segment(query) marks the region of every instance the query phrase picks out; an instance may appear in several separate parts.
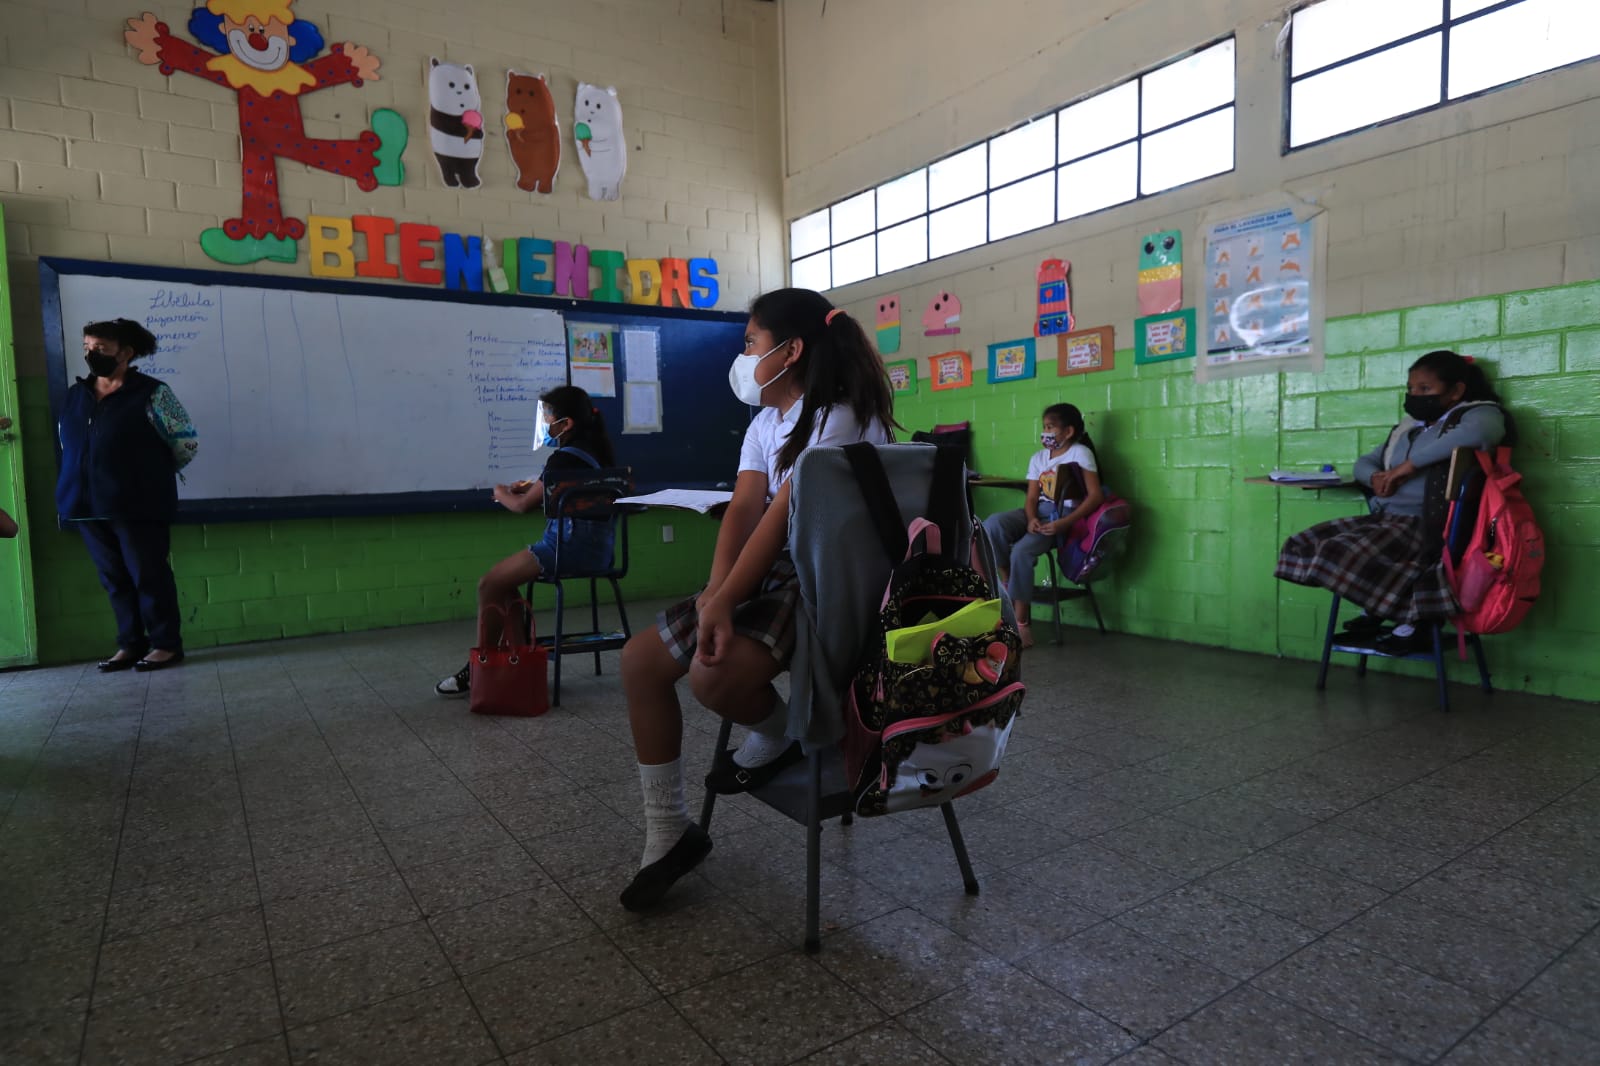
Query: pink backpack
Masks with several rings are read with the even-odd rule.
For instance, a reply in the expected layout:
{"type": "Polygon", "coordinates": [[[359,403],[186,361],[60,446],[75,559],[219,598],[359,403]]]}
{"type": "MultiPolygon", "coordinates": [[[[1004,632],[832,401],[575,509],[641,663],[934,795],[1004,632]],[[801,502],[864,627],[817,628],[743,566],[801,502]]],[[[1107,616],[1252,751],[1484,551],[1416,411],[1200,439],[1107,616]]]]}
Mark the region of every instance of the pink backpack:
{"type": "MultiPolygon", "coordinates": [[[[1532,510],[1518,486],[1523,477],[1510,467],[1510,448],[1501,447],[1492,455],[1484,450],[1474,453],[1485,478],[1474,525],[1457,562],[1451,549],[1444,552],[1446,574],[1461,612],[1455,620],[1458,633],[1490,634],[1510,631],[1520,623],[1540,593],[1540,576],[1545,560],[1544,538],[1532,510]]],[[[1452,500],[1447,528],[1452,528],[1462,501],[1452,500]]]]}

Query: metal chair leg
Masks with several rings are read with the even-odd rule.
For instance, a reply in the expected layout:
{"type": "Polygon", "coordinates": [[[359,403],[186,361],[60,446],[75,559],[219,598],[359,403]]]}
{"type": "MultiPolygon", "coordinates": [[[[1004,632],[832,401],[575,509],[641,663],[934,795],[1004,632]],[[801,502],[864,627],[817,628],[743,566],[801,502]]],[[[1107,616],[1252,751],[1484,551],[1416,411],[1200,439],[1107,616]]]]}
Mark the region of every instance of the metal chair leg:
{"type": "MultiPolygon", "coordinates": [[[[1334,594],[1332,598],[1332,604],[1327,625],[1319,672],[1315,688],[1320,691],[1324,689],[1326,682],[1341,599],[1338,595],[1334,594]]],[[[1361,665],[1365,667],[1365,656],[1361,665]]]]}
{"type": "Polygon", "coordinates": [[[1469,634],[1468,640],[1473,649],[1480,678],[1480,688],[1486,693],[1493,693],[1493,689],[1490,675],[1480,637],[1476,634],[1469,634]]]}
{"type": "MultiPolygon", "coordinates": [[[[591,617],[592,621],[591,632],[599,634],[600,630],[598,600],[597,579],[592,577],[589,580],[590,585],[591,617]]],[[[593,653],[595,676],[601,676],[601,654],[598,650],[593,653]]]]}
{"type": "Polygon", "coordinates": [[[962,875],[966,893],[970,895],[979,895],[980,888],[971,864],[952,804],[947,800],[940,807],[962,875]]]}
{"type": "Polygon", "coordinates": [[[1054,643],[1059,645],[1063,642],[1060,615],[1061,600],[1059,595],[1060,589],[1060,575],[1057,565],[1055,550],[1053,548],[1045,553],[1051,576],[1051,587],[1054,600],[1052,604],[1052,617],[1054,637],[1054,643]]]}
{"type": "Polygon", "coordinates": [[[555,588],[556,600],[554,638],[551,649],[554,679],[551,700],[552,706],[560,706],[561,677],[562,679],[561,650],[563,638],[564,604],[564,587],[562,582],[558,579],[551,582],[555,588]]]}
{"type": "MultiPolygon", "coordinates": [[[[709,832],[711,824],[716,794],[708,787],[705,792],[699,823],[702,830],[709,832]]],[[[727,748],[730,740],[732,724],[731,720],[723,719],[718,736],[717,749],[719,753],[727,748]]]]}
{"type": "Polygon", "coordinates": [[[631,639],[632,633],[627,617],[625,606],[618,581],[615,577],[608,578],[611,585],[616,606],[619,614],[621,630],[625,638],[631,639]]]}
{"type": "Polygon", "coordinates": [[[822,754],[815,750],[809,757],[809,796],[807,816],[807,885],[805,951],[813,955],[820,951],[820,863],[822,754]]]}
{"type": "Polygon", "coordinates": [[[1092,584],[1087,584],[1083,586],[1086,592],[1089,602],[1093,611],[1099,633],[1102,636],[1108,635],[1095,595],[1092,584]]]}
{"type": "Polygon", "coordinates": [[[1441,631],[1441,625],[1434,623],[1430,625],[1432,640],[1434,664],[1435,663],[1439,704],[1442,711],[1449,712],[1450,708],[1448,689],[1447,669],[1445,664],[1441,631]]]}

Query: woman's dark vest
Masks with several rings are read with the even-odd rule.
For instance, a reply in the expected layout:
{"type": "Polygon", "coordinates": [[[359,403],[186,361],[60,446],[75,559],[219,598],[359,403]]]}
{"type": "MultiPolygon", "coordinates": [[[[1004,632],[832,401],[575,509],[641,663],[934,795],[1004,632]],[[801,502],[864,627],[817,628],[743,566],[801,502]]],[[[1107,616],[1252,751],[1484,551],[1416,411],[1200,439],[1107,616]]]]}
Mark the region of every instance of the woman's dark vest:
{"type": "Polygon", "coordinates": [[[98,400],[92,379],[81,379],[69,389],[60,420],[61,468],[56,490],[57,509],[60,520],[109,519],[129,521],[172,521],[176,511],[176,466],[171,450],[148,419],[151,399],[160,381],[130,369],[121,388],[98,400]]]}

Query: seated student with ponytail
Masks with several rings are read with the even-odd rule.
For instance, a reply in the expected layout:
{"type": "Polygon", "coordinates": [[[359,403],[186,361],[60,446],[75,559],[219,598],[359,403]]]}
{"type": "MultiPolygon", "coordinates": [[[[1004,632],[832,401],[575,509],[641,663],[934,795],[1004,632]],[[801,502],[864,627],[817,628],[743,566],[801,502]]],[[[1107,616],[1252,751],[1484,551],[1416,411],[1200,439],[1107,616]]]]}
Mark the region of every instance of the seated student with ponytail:
{"type": "MultiPolygon", "coordinates": [[[[611,522],[568,518],[564,522],[548,521],[542,540],[496,563],[478,582],[478,648],[488,648],[499,643],[504,625],[522,625],[520,590],[523,585],[556,568],[556,548],[559,539],[562,569],[572,573],[605,569],[613,560],[613,538],[611,522]]],[[[537,480],[495,485],[491,495],[504,508],[523,515],[544,505],[546,476],[560,471],[604,468],[614,466],[614,453],[603,418],[586,391],[576,386],[561,386],[541,396],[540,409],[544,448],[553,449],[537,480]]],[[[449,698],[470,695],[470,664],[436,684],[436,692],[449,698]]]]}
{"type": "Polygon", "coordinates": [[[730,367],[729,382],[741,402],[762,408],[745,433],[732,500],[721,522],[708,581],[701,593],[664,610],[655,631],[636,633],[622,652],[622,677],[643,791],[646,837],[640,869],[620,896],[623,907],[637,912],[655,905],[675,881],[697,866],[712,849],[711,838],[689,817],[682,765],[683,720],[675,684],[687,676],[696,699],[716,713],[752,729],[732,758],[721,757],[705,784],[718,793],[748,792],[800,757],[800,744],[788,740],[788,708],[771,683],[794,655],[801,585],[788,546],[790,476],[806,448],[892,440],[892,397],[886,369],[858,323],[814,290],[780,289],[759,297],[753,302],[743,350],[730,367]]]}
{"type": "Polygon", "coordinates": [[[1353,637],[1369,639],[1380,653],[1403,655],[1432,647],[1426,624],[1442,621],[1458,611],[1441,563],[1448,467],[1455,448],[1489,449],[1514,440],[1515,426],[1481,367],[1455,352],[1440,349],[1422,356],[1410,367],[1403,407],[1405,415],[1382,446],[1356,460],[1354,479],[1372,491],[1371,513],[1323,522],[1289,538],[1282,548],[1274,576],[1291,583],[1326,588],[1363,608],[1363,613],[1345,624],[1353,637]],[[1385,619],[1397,623],[1392,633],[1380,635],[1385,619]]]}

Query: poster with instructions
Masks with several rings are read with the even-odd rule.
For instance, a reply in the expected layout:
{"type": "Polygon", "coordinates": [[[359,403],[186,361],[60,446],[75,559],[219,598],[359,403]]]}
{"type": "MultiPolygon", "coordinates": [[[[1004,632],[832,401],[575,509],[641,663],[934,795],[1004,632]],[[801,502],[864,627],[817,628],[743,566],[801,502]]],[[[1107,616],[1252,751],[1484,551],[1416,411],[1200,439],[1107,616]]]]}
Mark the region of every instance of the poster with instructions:
{"type": "Polygon", "coordinates": [[[1203,286],[1198,327],[1201,348],[1195,376],[1202,381],[1249,374],[1322,370],[1325,309],[1326,218],[1321,209],[1281,193],[1246,203],[1214,208],[1203,219],[1203,286]]]}

